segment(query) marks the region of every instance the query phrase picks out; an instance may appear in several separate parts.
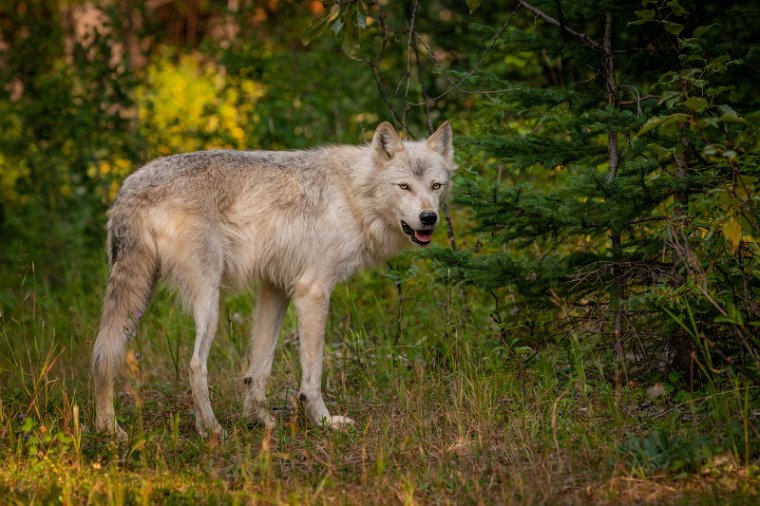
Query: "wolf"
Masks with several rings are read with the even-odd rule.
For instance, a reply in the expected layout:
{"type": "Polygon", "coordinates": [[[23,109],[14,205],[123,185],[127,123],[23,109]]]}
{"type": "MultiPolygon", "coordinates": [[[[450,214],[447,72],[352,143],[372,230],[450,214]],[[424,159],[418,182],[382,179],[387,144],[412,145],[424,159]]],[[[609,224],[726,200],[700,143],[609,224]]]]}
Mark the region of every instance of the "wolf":
{"type": "Polygon", "coordinates": [[[272,428],[276,421],[266,407],[265,394],[279,332],[288,303],[292,300],[297,313],[301,372],[299,398],[309,421],[317,425],[335,428],[354,423],[349,417],[331,415],[321,393],[324,335],[332,289],[359,269],[374,266],[412,244],[422,248],[430,244],[440,208],[450,191],[452,174],[455,169],[452,128],[447,120],[426,140],[403,141],[388,121],[378,125],[368,146],[339,145],[292,151],[245,151],[217,150],[175,155],[152,161],[127,177],[112,205],[107,226],[107,251],[110,268],[98,332],[92,354],[97,429],[124,438],[127,433],[117,424],[113,403],[114,381],[125,358],[128,343],[159,279],[166,280],[195,319],[195,343],[188,371],[198,433],[204,438],[224,435],[210,403],[207,376],[207,359],[217,328],[220,288],[244,290],[256,286],[255,308],[244,383],[243,415],[272,428]]]}

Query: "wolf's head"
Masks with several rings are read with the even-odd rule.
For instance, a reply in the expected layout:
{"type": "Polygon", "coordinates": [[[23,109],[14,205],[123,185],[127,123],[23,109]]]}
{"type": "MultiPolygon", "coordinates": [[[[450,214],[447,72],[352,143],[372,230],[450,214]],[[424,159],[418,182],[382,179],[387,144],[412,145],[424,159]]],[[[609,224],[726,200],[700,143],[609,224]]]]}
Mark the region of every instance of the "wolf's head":
{"type": "Polygon", "coordinates": [[[445,200],[450,190],[450,178],[454,170],[452,132],[450,124],[447,120],[425,141],[402,141],[390,123],[386,122],[380,124],[375,131],[371,145],[372,157],[376,172],[376,192],[375,197],[377,209],[390,227],[396,229],[398,233],[407,236],[411,242],[423,247],[432,241],[432,233],[438,222],[438,209],[445,200]]]}

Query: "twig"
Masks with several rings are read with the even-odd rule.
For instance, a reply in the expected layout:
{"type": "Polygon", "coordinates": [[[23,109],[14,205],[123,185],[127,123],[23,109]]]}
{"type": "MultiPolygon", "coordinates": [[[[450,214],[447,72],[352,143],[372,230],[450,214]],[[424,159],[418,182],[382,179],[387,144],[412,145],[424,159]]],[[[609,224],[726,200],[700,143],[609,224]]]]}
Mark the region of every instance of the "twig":
{"type": "MultiPolygon", "coordinates": [[[[615,68],[614,57],[612,49],[612,40],[613,20],[611,12],[607,12],[605,16],[605,21],[604,44],[603,48],[605,72],[608,91],[608,103],[614,107],[617,107],[617,83],[615,73],[615,68]]],[[[620,157],[619,153],[618,138],[618,134],[616,130],[610,126],[608,132],[609,171],[606,180],[609,185],[617,175],[620,157]]]]}
{"type": "Polygon", "coordinates": [[[446,225],[447,235],[450,246],[453,251],[456,251],[458,248],[455,235],[452,221],[449,212],[447,204],[442,204],[442,211],[446,225]]]}
{"type": "Polygon", "coordinates": [[[381,9],[378,17],[380,29],[382,35],[382,39],[380,52],[376,58],[368,60],[373,79],[382,98],[389,110],[393,118],[395,124],[401,124],[401,120],[398,115],[389,97],[385,88],[385,81],[380,69],[379,63],[384,57],[388,41],[388,31],[385,22],[386,13],[381,9]]]}
{"type": "Polygon", "coordinates": [[[555,19],[536,7],[522,0],[517,0],[519,5],[524,7],[537,16],[543,19],[547,22],[562,29],[568,33],[578,38],[593,50],[598,52],[602,52],[602,46],[585,33],[578,32],[555,19]]]}
{"type": "MultiPolygon", "coordinates": [[[[437,101],[455,90],[465,93],[495,93],[495,91],[488,92],[480,91],[473,92],[461,89],[461,85],[475,74],[478,70],[487,56],[494,47],[496,43],[506,30],[510,24],[512,19],[519,8],[519,4],[512,12],[509,17],[492,39],[490,43],[476,64],[468,74],[456,82],[444,73],[444,75],[452,86],[439,95],[433,98],[433,101],[437,101]]],[[[431,59],[439,69],[444,70],[442,65],[436,60],[434,54],[421,38],[417,34],[417,37],[426,49],[431,59]]],[[[417,106],[423,105],[418,103],[413,103],[410,105],[417,106]]]]}
{"type": "Polygon", "coordinates": [[[434,133],[434,127],[432,121],[432,116],[430,108],[430,104],[431,100],[424,85],[423,74],[424,76],[422,62],[419,56],[419,52],[415,44],[413,48],[415,56],[417,74],[423,99],[426,119],[427,124],[428,134],[431,135],[434,133]]]}
{"type": "Polygon", "coordinates": [[[419,0],[415,0],[413,7],[409,24],[409,28],[407,41],[406,70],[405,76],[406,80],[406,84],[404,94],[404,107],[402,119],[402,128],[404,132],[409,133],[407,125],[407,119],[409,110],[411,109],[408,98],[411,79],[411,61],[414,29],[414,27],[419,0]]]}

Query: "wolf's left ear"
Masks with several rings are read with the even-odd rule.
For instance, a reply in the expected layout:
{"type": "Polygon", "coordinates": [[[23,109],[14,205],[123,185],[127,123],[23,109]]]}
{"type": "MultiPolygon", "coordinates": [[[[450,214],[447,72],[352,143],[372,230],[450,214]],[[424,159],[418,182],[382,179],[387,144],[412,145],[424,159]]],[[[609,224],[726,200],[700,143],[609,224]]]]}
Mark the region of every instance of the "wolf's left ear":
{"type": "Polygon", "coordinates": [[[449,121],[445,121],[427,140],[428,147],[442,156],[449,166],[453,167],[453,134],[449,121]]]}

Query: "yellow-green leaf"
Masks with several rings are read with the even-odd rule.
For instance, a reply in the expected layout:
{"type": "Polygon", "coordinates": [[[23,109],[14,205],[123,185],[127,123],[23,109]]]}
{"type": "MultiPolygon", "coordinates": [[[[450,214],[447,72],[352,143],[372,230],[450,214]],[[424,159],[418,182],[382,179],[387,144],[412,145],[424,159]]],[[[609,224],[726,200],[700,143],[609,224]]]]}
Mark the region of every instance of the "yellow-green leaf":
{"type": "Polygon", "coordinates": [[[680,113],[664,116],[656,116],[649,119],[638,133],[638,135],[642,135],[645,133],[657,128],[661,128],[675,123],[688,121],[689,117],[688,114],[680,113]]]}
{"type": "Polygon", "coordinates": [[[689,109],[696,112],[700,111],[706,108],[708,104],[707,100],[703,98],[697,97],[689,97],[684,101],[684,105],[689,109]]]}
{"type": "Polygon", "coordinates": [[[479,7],[481,3],[481,0],[466,0],[466,4],[469,9],[471,13],[479,7]]]}
{"type": "Polygon", "coordinates": [[[666,30],[670,33],[676,35],[680,34],[684,28],[683,24],[667,21],[663,21],[663,25],[666,30]]]}
{"type": "Polygon", "coordinates": [[[731,216],[723,223],[722,230],[723,234],[734,252],[736,251],[740,243],[742,235],[742,229],[739,220],[735,216],[731,216]]]}

